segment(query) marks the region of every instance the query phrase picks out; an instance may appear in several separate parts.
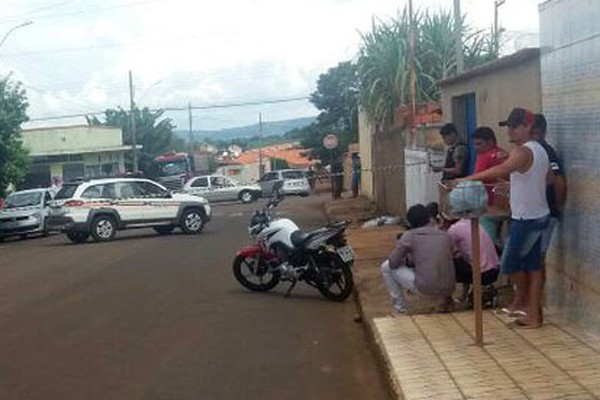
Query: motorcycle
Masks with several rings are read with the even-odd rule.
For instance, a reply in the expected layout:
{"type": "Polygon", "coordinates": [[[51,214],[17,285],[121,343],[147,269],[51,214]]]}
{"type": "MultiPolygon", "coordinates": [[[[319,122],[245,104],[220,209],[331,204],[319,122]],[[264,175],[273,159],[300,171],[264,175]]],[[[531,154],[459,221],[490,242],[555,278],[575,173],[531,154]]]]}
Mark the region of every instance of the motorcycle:
{"type": "Polygon", "coordinates": [[[346,240],[345,231],[349,223],[348,221],[336,222],[310,232],[302,232],[291,219],[273,217],[272,213],[282,200],[282,196],[276,194],[262,210],[258,210],[253,214],[248,229],[251,236],[257,241],[253,244],[245,247],[238,252],[233,263],[233,274],[240,284],[252,291],[265,292],[273,289],[282,281],[292,282],[284,297],[288,297],[298,282],[303,281],[315,288],[326,298],[333,301],[345,301],[353,291],[353,277],[351,268],[355,257],[353,250],[346,240]]]}

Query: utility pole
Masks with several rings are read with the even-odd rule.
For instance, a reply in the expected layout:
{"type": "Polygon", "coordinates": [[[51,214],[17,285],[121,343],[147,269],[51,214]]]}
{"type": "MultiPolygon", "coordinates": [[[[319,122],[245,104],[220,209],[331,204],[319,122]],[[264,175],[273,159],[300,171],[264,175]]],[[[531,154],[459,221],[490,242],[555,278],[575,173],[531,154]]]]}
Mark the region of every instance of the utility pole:
{"type": "Polygon", "coordinates": [[[454,18],[455,40],[455,46],[457,69],[457,74],[463,73],[464,69],[464,62],[462,44],[462,17],[460,9],[460,0],[454,0],[454,18]]]}
{"type": "Polygon", "coordinates": [[[259,180],[262,179],[263,173],[263,166],[262,145],[262,113],[259,113],[259,150],[258,148],[259,156],[259,180]]]}
{"type": "Polygon", "coordinates": [[[500,41],[499,15],[499,8],[504,4],[506,0],[494,0],[494,24],[493,29],[494,49],[496,56],[499,56],[500,45],[499,41],[500,41]]]}
{"type": "Polygon", "coordinates": [[[192,113],[192,109],[191,102],[189,102],[188,105],[188,109],[189,129],[189,143],[190,153],[193,153],[194,149],[193,142],[193,136],[192,113]]]}
{"type": "Polygon", "coordinates": [[[414,123],[416,115],[416,81],[415,60],[415,56],[414,29],[413,6],[413,1],[409,0],[408,4],[409,4],[410,33],[410,80],[411,102],[411,142],[414,138],[415,132],[415,125],[414,123]]]}
{"type": "Polygon", "coordinates": [[[137,172],[138,170],[137,142],[136,131],[135,111],[134,94],[132,71],[130,69],[129,74],[129,80],[130,102],[130,121],[131,137],[133,149],[133,172],[137,172]]]}

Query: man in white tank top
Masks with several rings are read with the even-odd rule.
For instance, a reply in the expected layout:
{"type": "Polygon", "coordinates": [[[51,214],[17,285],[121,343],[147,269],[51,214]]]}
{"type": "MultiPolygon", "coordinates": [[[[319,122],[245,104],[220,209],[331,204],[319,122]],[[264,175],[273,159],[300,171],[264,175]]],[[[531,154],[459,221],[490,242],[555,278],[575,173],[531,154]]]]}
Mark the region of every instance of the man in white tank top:
{"type": "Polygon", "coordinates": [[[517,285],[517,291],[512,303],[507,306],[506,311],[523,315],[514,323],[518,326],[529,328],[536,328],[541,326],[543,322],[542,306],[543,274],[541,268],[541,238],[549,219],[549,210],[546,198],[546,184],[550,166],[547,154],[543,147],[531,138],[532,130],[535,120],[534,114],[522,108],[514,108],[505,122],[501,122],[500,126],[507,126],[510,140],[515,146],[506,161],[502,164],[464,179],[468,180],[489,181],[510,174],[510,203],[512,219],[508,239],[504,248],[501,263],[502,272],[513,277],[517,285]],[[527,312],[520,311],[527,305],[527,312]]]}

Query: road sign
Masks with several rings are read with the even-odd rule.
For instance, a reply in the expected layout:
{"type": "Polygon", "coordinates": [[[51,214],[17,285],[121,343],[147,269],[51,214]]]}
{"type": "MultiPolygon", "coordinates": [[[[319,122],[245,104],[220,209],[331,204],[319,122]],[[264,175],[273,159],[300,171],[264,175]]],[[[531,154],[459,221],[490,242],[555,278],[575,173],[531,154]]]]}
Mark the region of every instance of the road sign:
{"type": "Polygon", "coordinates": [[[323,140],[323,144],[326,149],[331,150],[332,150],[338,147],[339,143],[337,136],[332,134],[328,134],[330,135],[325,136],[323,140]]]}

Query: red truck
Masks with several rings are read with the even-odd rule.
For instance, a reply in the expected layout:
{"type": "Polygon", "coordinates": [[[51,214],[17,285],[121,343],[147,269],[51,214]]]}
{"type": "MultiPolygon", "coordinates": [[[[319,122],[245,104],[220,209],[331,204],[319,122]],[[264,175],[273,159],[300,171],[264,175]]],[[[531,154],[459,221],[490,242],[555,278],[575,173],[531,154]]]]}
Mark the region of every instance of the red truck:
{"type": "Polygon", "coordinates": [[[151,176],[152,178],[166,187],[173,190],[181,189],[189,179],[198,174],[205,174],[209,172],[209,155],[202,153],[191,154],[180,152],[168,152],[154,158],[151,176]]]}

